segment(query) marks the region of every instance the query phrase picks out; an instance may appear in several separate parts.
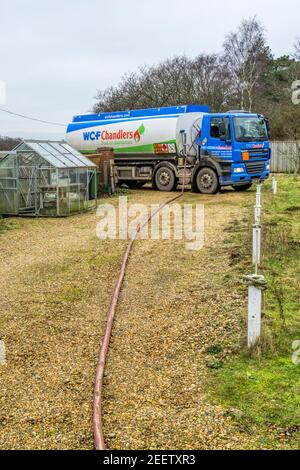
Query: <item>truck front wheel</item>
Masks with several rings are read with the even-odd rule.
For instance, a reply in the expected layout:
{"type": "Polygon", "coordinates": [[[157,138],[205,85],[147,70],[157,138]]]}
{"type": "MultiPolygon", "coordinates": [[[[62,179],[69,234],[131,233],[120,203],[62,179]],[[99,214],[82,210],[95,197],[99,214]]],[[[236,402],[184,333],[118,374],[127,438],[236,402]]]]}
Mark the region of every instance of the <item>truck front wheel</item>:
{"type": "Polygon", "coordinates": [[[155,185],[158,190],[163,191],[171,191],[175,189],[176,183],[176,177],[172,169],[166,166],[159,167],[155,174],[155,185]]]}
{"type": "Polygon", "coordinates": [[[196,185],[199,192],[205,194],[214,194],[218,191],[219,187],[219,184],[218,177],[214,170],[208,167],[203,167],[205,168],[200,169],[196,177],[196,185]]]}

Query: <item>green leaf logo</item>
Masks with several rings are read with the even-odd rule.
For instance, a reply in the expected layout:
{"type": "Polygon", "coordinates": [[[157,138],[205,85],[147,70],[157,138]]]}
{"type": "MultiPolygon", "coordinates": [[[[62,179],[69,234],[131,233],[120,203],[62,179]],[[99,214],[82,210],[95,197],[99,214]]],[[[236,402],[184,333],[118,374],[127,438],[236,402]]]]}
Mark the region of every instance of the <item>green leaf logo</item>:
{"type": "Polygon", "coordinates": [[[141,125],[138,129],[140,135],[141,135],[145,132],[145,128],[143,124],[141,124],[141,125]]]}

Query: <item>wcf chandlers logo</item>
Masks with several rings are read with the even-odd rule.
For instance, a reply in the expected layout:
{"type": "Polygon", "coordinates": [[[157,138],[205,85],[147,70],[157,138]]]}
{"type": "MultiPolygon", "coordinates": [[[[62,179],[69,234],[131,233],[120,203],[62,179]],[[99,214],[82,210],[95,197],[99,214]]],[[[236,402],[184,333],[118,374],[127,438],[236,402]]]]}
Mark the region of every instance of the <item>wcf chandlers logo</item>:
{"type": "Polygon", "coordinates": [[[84,141],[91,141],[100,140],[104,142],[109,141],[116,141],[133,140],[137,143],[140,141],[142,134],[146,131],[143,122],[136,131],[126,131],[121,129],[114,131],[109,131],[108,129],[104,129],[101,131],[91,131],[83,132],[83,137],[84,141]]]}

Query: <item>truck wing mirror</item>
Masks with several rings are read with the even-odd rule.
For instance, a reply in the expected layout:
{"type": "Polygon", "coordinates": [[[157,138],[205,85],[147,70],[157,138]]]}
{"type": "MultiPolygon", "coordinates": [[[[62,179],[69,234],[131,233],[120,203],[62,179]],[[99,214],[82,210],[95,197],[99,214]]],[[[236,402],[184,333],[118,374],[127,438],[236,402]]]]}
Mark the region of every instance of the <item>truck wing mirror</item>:
{"type": "Polygon", "coordinates": [[[264,118],[267,130],[267,132],[269,140],[270,140],[271,136],[270,127],[269,119],[266,117],[264,118]]]}

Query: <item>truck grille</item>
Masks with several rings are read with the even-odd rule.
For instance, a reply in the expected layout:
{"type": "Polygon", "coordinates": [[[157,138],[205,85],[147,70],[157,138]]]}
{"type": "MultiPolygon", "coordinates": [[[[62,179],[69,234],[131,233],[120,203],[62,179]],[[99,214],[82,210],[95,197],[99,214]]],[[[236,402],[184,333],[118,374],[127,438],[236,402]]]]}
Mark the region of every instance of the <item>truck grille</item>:
{"type": "Polygon", "coordinates": [[[250,174],[259,174],[263,173],[265,165],[265,162],[247,162],[246,165],[247,172],[250,174]]]}
{"type": "Polygon", "coordinates": [[[250,158],[257,158],[259,157],[264,158],[268,157],[268,149],[258,148],[260,149],[251,149],[249,150],[249,154],[250,158]]]}

